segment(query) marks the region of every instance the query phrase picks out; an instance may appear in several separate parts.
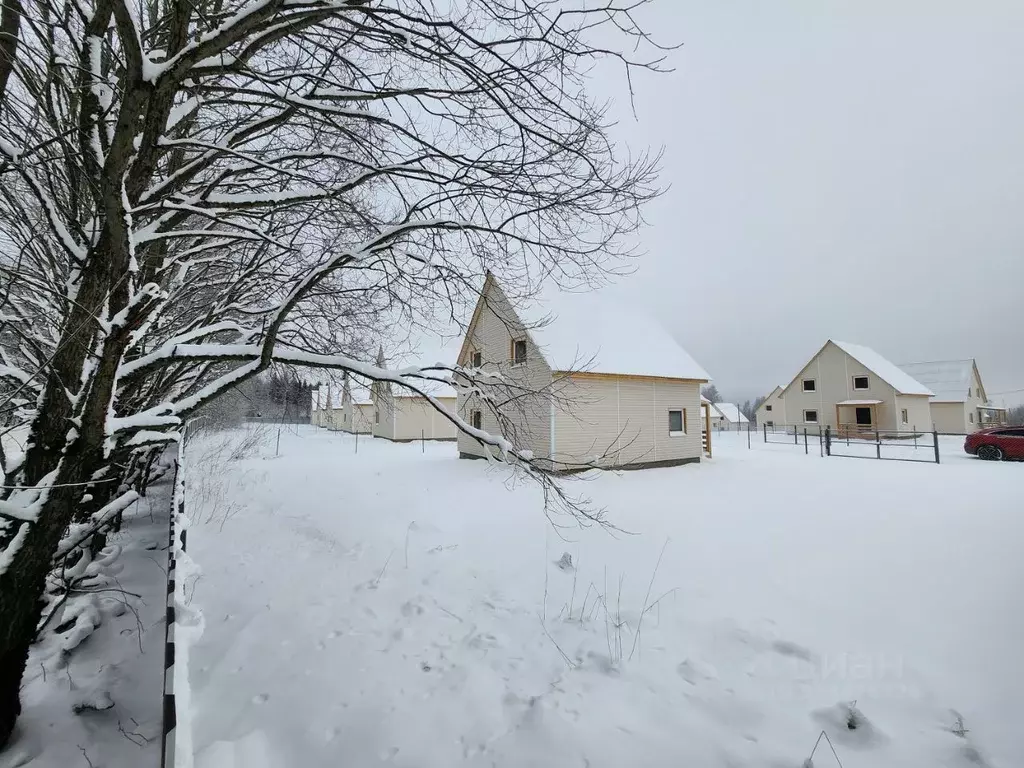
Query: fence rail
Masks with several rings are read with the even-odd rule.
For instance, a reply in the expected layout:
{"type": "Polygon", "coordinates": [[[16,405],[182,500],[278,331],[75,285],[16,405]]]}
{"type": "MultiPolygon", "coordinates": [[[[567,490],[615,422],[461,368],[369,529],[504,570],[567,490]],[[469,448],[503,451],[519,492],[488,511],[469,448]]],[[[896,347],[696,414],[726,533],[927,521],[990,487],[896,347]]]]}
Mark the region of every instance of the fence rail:
{"type": "Polygon", "coordinates": [[[935,430],[928,432],[887,431],[883,430],[859,431],[852,433],[848,429],[840,434],[834,434],[831,427],[826,427],[824,433],[824,448],[826,456],[926,463],[941,463],[939,433],[935,430]]]}

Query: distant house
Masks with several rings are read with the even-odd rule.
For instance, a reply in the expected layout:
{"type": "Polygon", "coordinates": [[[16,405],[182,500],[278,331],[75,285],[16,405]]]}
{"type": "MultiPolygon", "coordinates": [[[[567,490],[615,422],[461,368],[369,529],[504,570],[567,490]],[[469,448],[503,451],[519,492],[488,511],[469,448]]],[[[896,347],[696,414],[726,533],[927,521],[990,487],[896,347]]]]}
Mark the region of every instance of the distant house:
{"type": "MultiPolygon", "coordinates": [[[[495,413],[477,395],[460,391],[457,411],[470,424],[493,434],[513,432],[517,447],[531,451],[538,464],[556,471],[570,471],[591,466],[633,468],[670,465],[699,461],[708,438],[699,389],[710,377],[658,323],[636,308],[625,308],[606,295],[548,290],[539,301],[512,303],[492,275],[487,276],[457,359],[461,367],[501,373],[510,393],[519,393],[511,407],[500,410],[508,423],[499,426],[495,413]]],[[[458,434],[460,457],[484,457],[486,449],[469,435],[458,434]]]]}
{"type": "Polygon", "coordinates": [[[994,405],[989,401],[974,359],[912,363],[899,366],[903,371],[933,391],[935,396],[930,402],[931,419],[935,430],[945,433],[968,434],[982,428],[1006,423],[1006,409],[994,405]]]}
{"type": "Polygon", "coordinates": [[[723,421],[723,416],[721,412],[717,410],[714,403],[701,394],[701,400],[702,406],[707,412],[706,420],[711,429],[721,429],[723,421]]]}
{"type": "MultiPolygon", "coordinates": [[[[371,396],[373,413],[372,436],[400,442],[407,442],[415,440],[435,440],[454,441],[458,431],[453,422],[436,409],[432,403],[423,396],[404,389],[400,393],[395,393],[390,382],[377,382],[371,385],[371,396]]],[[[430,384],[423,388],[452,414],[456,411],[456,392],[451,386],[430,384]]],[[[377,360],[378,367],[385,367],[382,353],[377,360]]]]}
{"type": "Polygon", "coordinates": [[[829,339],[776,397],[785,402],[784,411],[787,424],[803,426],[829,426],[841,433],[876,430],[899,431],[932,430],[932,420],[929,399],[933,394],[929,388],[869,347],[829,339]]]}
{"type": "Polygon", "coordinates": [[[341,429],[350,433],[367,434],[373,432],[374,418],[374,404],[367,391],[358,387],[353,388],[346,379],[342,394],[341,403],[341,429]]]}
{"type": "Polygon", "coordinates": [[[777,425],[781,426],[787,424],[785,402],[781,395],[786,385],[779,385],[768,395],[758,408],[756,412],[756,420],[758,425],[773,428],[777,425]]]}
{"type": "Polygon", "coordinates": [[[739,428],[743,425],[749,424],[749,419],[742,414],[738,405],[726,402],[714,403],[714,406],[722,416],[722,421],[721,426],[725,429],[734,429],[739,428]]]}

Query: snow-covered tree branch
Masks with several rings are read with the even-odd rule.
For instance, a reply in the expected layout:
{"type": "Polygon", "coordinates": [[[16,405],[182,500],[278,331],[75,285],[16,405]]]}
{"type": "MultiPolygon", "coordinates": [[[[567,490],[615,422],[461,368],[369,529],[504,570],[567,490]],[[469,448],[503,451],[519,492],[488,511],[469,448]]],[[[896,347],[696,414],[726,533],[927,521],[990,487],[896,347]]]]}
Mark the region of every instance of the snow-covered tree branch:
{"type": "MultiPolygon", "coordinates": [[[[85,525],[132,489],[144,490],[146,469],[187,414],[275,363],[330,369],[423,392],[432,377],[497,393],[488,402],[510,406],[521,399],[485,377],[424,366],[395,371],[368,365],[387,326],[415,330],[439,316],[462,318],[489,270],[525,296],[543,279],[596,281],[625,264],[643,204],[656,194],[656,156],[619,157],[604,112],[587,97],[587,69],[602,60],[632,71],[658,70],[663,52],[633,20],[640,2],[567,3],[550,0],[149,0],[137,6],[120,0],[41,0],[30,5],[6,1],[0,20],[0,416],[30,426],[26,455],[5,463],[4,517],[0,521],[0,748],[7,740],[19,711],[18,688],[39,615],[45,580],[70,525],[85,525]]],[[[537,473],[511,434],[489,435],[447,412],[456,425],[561,494],[557,484],[537,473]]]]}

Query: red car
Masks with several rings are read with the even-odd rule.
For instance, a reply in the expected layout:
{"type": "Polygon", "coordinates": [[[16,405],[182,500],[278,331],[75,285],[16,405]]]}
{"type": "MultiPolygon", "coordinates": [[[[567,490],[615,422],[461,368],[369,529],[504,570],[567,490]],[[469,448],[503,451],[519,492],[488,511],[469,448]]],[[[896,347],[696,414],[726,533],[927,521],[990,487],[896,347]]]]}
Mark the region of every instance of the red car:
{"type": "Polygon", "coordinates": [[[1024,427],[1007,427],[1003,426],[983,429],[967,436],[964,445],[964,449],[968,454],[975,455],[984,460],[1024,459],[1024,427]]]}

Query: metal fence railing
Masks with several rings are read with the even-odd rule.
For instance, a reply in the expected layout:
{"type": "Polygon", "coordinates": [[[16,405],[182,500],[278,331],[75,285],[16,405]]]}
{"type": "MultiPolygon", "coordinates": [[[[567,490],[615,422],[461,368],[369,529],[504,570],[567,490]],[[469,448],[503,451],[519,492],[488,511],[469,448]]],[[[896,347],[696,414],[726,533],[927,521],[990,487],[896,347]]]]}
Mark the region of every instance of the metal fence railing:
{"type": "Polygon", "coordinates": [[[831,427],[826,427],[823,436],[823,443],[826,456],[888,460],[939,464],[941,459],[939,435],[938,431],[927,431],[847,430],[834,434],[831,427]]]}

